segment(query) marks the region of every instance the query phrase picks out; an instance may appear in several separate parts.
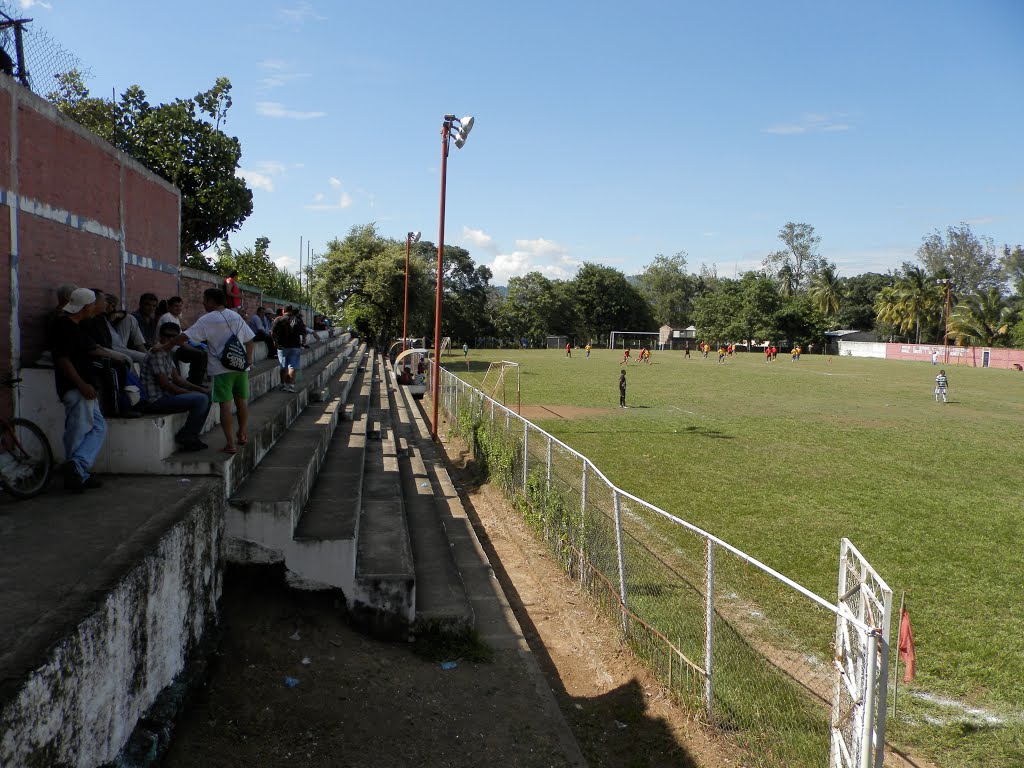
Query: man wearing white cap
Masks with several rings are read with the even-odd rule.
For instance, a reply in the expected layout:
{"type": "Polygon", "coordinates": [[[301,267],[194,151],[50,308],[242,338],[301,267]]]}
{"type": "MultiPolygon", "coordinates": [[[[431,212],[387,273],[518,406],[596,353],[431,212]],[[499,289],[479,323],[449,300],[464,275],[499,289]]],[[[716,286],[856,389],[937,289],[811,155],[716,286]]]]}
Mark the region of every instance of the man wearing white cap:
{"type": "Polygon", "coordinates": [[[101,413],[93,364],[94,357],[123,358],[120,354],[98,346],[80,325],[93,311],[96,295],[91,289],[76,288],[63,308],[63,314],[54,324],[53,353],[57,394],[64,405],[66,414],[63,441],[66,458],[64,488],[76,492],[101,486],[99,479],[89,473],[102,446],[106,433],[106,423],[101,413]]]}

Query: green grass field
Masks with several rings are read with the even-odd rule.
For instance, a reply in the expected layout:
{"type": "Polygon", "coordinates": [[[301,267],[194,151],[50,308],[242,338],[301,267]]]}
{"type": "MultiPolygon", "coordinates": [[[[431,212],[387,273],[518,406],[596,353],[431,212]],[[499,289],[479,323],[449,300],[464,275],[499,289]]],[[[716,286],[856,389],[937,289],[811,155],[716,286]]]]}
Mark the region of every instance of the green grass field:
{"type": "Polygon", "coordinates": [[[835,598],[840,537],[848,536],[894,590],[897,609],[900,592],[906,590],[917,645],[917,680],[901,689],[897,719],[890,719],[889,736],[895,744],[916,749],[943,766],[1024,766],[1024,495],[1020,480],[1024,457],[1024,373],[948,367],[950,404],[935,404],[932,391],[936,369],[929,364],[804,355],[798,364],[783,356],[768,366],[759,354],[740,354],[723,365],[679,352],[654,353],[652,365],[629,363],[627,409],[618,409],[619,352],[596,349],[588,360],[579,350],[568,360],[560,350],[473,350],[468,368],[453,355],[443,363],[470,383],[480,385],[489,361],[503,359],[521,362],[522,404],[570,405],[608,409],[583,418],[534,420],[537,424],[590,458],[614,484],[724,539],[831,601],[835,598]]]}

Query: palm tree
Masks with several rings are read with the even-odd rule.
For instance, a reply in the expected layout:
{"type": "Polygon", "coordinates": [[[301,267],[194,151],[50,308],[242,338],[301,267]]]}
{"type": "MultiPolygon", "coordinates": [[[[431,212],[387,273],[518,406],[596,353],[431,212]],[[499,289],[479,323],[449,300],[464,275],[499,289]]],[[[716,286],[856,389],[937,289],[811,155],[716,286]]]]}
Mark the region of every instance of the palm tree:
{"type": "Polygon", "coordinates": [[[913,326],[916,331],[916,343],[921,343],[921,324],[934,316],[943,305],[945,294],[921,267],[909,267],[897,284],[897,288],[902,308],[903,320],[901,324],[901,332],[906,333],[913,326]]]}
{"type": "Polygon", "coordinates": [[[841,302],[841,284],[834,267],[827,266],[815,275],[808,293],[816,308],[827,317],[833,317],[838,314],[841,302]]]}
{"type": "Polygon", "coordinates": [[[985,291],[970,296],[956,306],[949,318],[949,332],[956,337],[958,344],[972,344],[988,347],[1008,343],[1008,333],[1010,328],[1017,320],[1019,311],[1000,291],[996,286],[985,291]]]}

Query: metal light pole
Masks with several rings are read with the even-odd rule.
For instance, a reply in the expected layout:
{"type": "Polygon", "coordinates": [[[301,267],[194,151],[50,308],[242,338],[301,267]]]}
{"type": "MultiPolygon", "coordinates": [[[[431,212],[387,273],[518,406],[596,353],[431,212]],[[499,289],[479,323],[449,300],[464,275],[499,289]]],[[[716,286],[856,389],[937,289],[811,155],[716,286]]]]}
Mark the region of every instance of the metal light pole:
{"type": "Polygon", "coordinates": [[[421,232],[407,232],[407,243],[405,269],[405,287],[404,300],[403,323],[402,352],[406,351],[407,327],[409,280],[410,253],[411,245],[419,241],[421,232]]]}
{"type": "Polygon", "coordinates": [[[431,436],[435,443],[438,439],[438,415],[440,368],[442,303],[444,233],[445,221],[446,177],[447,161],[451,136],[455,132],[455,143],[457,148],[462,148],[474,123],[474,118],[468,115],[460,120],[450,113],[444,116],[441,134],[442,140],[441,185],[437,269],[435,305],[435,327],[434,331],[435,349],[432,390],[432,411],[431,436]]]}
{"type": "Polygon", "coordinates": [[[945,284],[946,288],[945,320],[944,341],[944,364],[949,364],[948,351],[949,322],[950,302],[951,278],[936,279],[936,284],[945,284]]]}

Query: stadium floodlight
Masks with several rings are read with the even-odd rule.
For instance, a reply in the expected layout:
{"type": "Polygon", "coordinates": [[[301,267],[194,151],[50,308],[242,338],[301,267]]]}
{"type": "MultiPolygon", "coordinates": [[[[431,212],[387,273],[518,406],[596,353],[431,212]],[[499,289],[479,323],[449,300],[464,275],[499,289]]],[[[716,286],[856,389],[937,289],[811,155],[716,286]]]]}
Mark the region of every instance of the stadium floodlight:
{"type": "Polygon", "coordinates": [[[438,416],[441,344],[442,299],[443,291],[443,265],[447,160],[453,132],[457,149],[462,147],[475,122],[473,116],[466,116],[460,120],[453,114],[445,114],[441,132],[442,140],[441,184],[435,304],[435,325],[434,334],[435,352],[432,373],[432,409],[431,436],[435,443],[438,439],[438,416]]]}
{"type": "Polygon", "coordinates": [[[407,327],[408,303],[409,275],[410,253],[411,244],[417,243],[420,239],[421,233],[418,231],[407,233],[407,242],[405,272],[405,287],[404,298],[403,321],[402,352],[406,351],[407,327]]]}
{"type": "Polygon", "coordinates": [[[459,123],[459,127],[454,129],[455,138],[454,142],[457,148],[462,149],[475,122],[474,116],[465,116],[460,121],[454,121],[459,123]]]}

